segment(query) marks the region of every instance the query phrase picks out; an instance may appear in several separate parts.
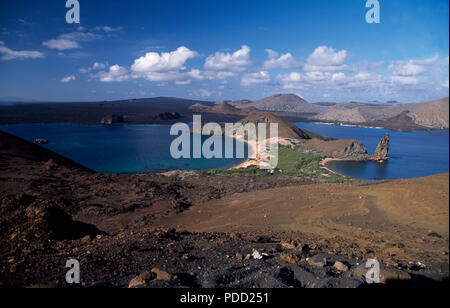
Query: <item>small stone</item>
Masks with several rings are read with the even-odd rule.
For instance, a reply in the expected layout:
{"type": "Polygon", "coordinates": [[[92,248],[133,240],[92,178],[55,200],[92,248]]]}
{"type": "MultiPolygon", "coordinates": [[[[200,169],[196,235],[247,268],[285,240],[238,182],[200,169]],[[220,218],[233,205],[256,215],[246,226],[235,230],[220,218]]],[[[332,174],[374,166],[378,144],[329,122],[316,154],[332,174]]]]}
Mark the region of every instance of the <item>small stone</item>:
{"type": "Polygon", "coordinates": [[[156,275],[154,273],[147,271],[144,272],[139,275],[140,279],[141,278],[146,282],[148,282],[154,279],[156,275]]]}
{"type": "Polygon", "coordinates": [[[156,275],[156,280],[167,281],[172,279],[172,276],[168,273],[162,270],[157,268],[154,268],[150,271],[156,275]]]}
{"type": "Polygon", "coordinates": [[[297,256],[292,254],[281,254],[280,258],[285,261],[291,264],[295,264],[299,262],[300,260],[301,259],[297,256]]]}
{"type": "Polygon", "coordinates": [[[231,239],[235,240],[239,238],[237,234],[233,233],[231,233],[230,236],[231,239]]]}
{"type": "Polygon", "coordinates": [[[292,242],[287,242],[283,241],[282,243],[281,241],[281,246],[285,249],[292,250],[296,248],[295,244],[291,243],[292,242]]]}
{"type": "Polygon", "coordinates": [[[435,232],[431,232],[427,235],[430,237],[441,238],[443,237],[439,234],[435,232]]]}
{"type": "Polygon", "coordinates": [[[137,277],[133,279],[129,282],[129,284],[128,288],[132,288],[143,285],[146,283],[144,279],[140,277],[137,277]]]}
{"type": "Polygon", "coordinates": [[[91,235],[88,235],[84,236],[82,239],[81,237],[81,242],[83,243],[87,243],[91,242],[92,238],[91,239],[91,235]]]}
{"type": "Polygon", "coordinates": [[[312,266],[321,267],[322,267],[326,266],[327,262],[326,258],[322,256],[317,255],[307,259],[308,264],[312,266]]]}
{"type": "Polygon", "coordinates": [[[236,259],[240,261],[242,261],[244,258],[243,254],[239,253],[236,253],[236,259]]]}
{"type": "Polygon", "coordinates": [[[347,271],[349,270],[348,266],[347,266],[341,262],[340,261],[336,261],[334,264],[334,269],[335,267],[338,271],[343,272],[347,271]]]}
{"type": "Polygon", "coordinates": [[[263,259],[263,256],[256,250],[254,250],[252,256],[254,259],[259,260],[263,259]]]}
{"type": "MultiPolygon", "coordinates": [[[[411,276],[406,272],[396,269],[390,268],[386,268],[382,266],[381,265],[380,271],[380,275],[379,279],[381,284],[385,284],[390,281],[407,281],[411,280],[411,276]]],[[[365,279],[365,276],[369,270],[369,268],[366,268],[364,263],[355,268],[354,275],[362,279],[365,279]]]]}
{"type": "Polygon", "coordinates": [[[250,260],[251,256],[251,254],[247,254],[244,260],[250,260]]]}

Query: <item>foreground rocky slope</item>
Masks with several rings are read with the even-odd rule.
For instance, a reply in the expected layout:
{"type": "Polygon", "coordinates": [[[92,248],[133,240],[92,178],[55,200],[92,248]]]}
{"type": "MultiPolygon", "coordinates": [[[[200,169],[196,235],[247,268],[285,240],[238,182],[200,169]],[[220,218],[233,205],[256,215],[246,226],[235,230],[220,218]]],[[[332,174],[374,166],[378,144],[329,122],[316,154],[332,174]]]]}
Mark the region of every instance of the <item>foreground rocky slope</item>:
{"type": "Polygon", "coordinates": [[[65,262],[71,258],[79,259],[81,266],[82,287],[106,286],[129,287],[162,287],[365,287],[363,260],[375,257],[382,263],[385,286],[442,286],[448,283],[448,174],[421,179],[371,183],[367,182],[350,185],[324,184],[312,179],[281,177],[224,177],[186,172],[174,172],[167,175],[112,175],[96,174],[67,160],[60,160],[51,153],[12,136],[0,133],[0,271],[0,286],[65,287],[65,262]]]}

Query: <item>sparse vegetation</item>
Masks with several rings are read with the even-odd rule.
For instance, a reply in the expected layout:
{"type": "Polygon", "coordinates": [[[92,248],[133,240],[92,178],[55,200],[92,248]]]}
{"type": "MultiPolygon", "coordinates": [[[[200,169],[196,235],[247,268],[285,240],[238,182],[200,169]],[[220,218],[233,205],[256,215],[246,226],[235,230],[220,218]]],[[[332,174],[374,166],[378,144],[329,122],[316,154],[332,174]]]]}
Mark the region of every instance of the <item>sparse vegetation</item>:
{"type": "Polygon", "coordinates": [[[329,172],[321,166],[321,162],[324,158],[319,155],[312,153],[304,153],[300,147],[293,148],[285,146],[280,146],[279,151],[279,159],[278,166],[273,173],[270,173],[266,170],[262,170],[255,166],[251,166],[247,168],[224,170],[216,169],[206,172],[209,174],[225,176],[252,176],[256,175],[265,176],[282,176],[301,177],[318,178],[330,183],[347,183],[352,182],[352,178],[329,172]]]}

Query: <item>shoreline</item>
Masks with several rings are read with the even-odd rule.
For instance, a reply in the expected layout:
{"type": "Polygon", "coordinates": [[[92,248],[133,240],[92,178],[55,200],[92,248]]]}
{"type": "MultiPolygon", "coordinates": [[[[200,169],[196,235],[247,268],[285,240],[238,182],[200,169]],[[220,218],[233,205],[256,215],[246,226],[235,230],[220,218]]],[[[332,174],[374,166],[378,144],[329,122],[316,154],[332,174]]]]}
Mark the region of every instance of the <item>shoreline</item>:
{"type": "MultiPolygon", "coordinates": [[[[263,161],[258,156],[258,144],[256,144],[256,149],[254,148],[252,144],[248,142],[248,140],[240,136],[235,135],[233,138],[239,141],[246,143],[251,148],[254,153],[256,153],[256,158],[247,158],[247,160],[235,166],[228,169],[227,170],[240,169],[249,168],[247,167],[254,166],[258,166],[259,162],[263,161]]],[[[289,141],[284,138],[279,137],[278,140],[278,144],[281,145],[293,146],[293,144],[289,141]]],[[[265,140],[266,144],[270,142],[270,138],[265,140]]]]}
{"type": "Polygon", "coordinates": [[[327,164],[334,161],[347,161],[346,159],[334,158],[326,158],[322,160],[320,164],[321,164],[322,168],[323,168],[329,172],[333,173],[334,174],[342,176],[346,176],[347,175],[341,174],[335,171],[328,168],[326,164],[327,164]]]}
{"type": "Polygon", "coordinates": [[[241,142],[245,143],[253,153],[256,153],[256,158],[252,158],[248,157],[247,158],[244,162],[240,163],[237,165],[227,169],[226,170],[240,169],[244,169],[257,164],[259,162],[257,153],[257,144],[256,146],[249,142],[245,137],[234,135],[233,138],[234,139],[241,142]]]}

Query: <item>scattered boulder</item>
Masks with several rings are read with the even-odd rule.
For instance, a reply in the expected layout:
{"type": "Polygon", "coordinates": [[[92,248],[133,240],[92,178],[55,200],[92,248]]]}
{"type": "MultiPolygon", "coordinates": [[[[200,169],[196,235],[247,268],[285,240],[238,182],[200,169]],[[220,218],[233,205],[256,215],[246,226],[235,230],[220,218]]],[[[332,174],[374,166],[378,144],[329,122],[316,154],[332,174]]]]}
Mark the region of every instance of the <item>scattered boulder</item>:
{"type": "MultiPolygon", "coordinates": [[[[391,281],[408,281],[412,279],[411,275],[404,271],[392,268],[388,268],[381,266],[380,271],[380,283],[382,284],[386,284],[391,281]]],[[[354,275],[362,279],[366,279],[366,275],[369,270],[369,269],[365,267],[365,263],[364,263],[360,265],[354,270],[354,275]]]]}
{"type": "Polygon", "coordinates": [[[283,249],[292,250],[296,249],[296,246],[294,242],[287,242],[283,241],[282,240],[281,245],[283,249]]]}
{"type": "Polygon", "coordinates": [[[319,267],[325,267],[327,263],[327,261],[326,257],[318,255],[311,257],[307,259],[308,264],[312,266],[319,267]]]}
{"type": "Polygon", "coordinates": [[[145,283],[146,285],[146,281],[141,277],[139,276],[133,279],[129,282],[128,288],[132,288],[144,285],[145,283]]]}
{"type": "Polygon", "coordinates": [[[390,140],[389,135],[387,132],[378,145],[375,152],[373,156],[373,160],[380,161],[378,162],[383,162],[389,160],[389,156],[388,156],[390,144],[390,140]]]}
{"type": "Polygon", "coordinates": [[[300,262],[300,258],[298,256],[291,254],[281,254],[280,258],[285,261],[291,264],[295,264],[299,262],[300,262]]]}
{"type": "Polygon", "coordinates": [[[349,270],[348,266],[339,261],[336,261],[334,264],[334,268],[338,270],[338,271],[345,272],[349,270]]]}
{"type": "Polygon", "coordinates": [[[436,232],[430,232],[428,235],[429,237],[442,238],[442,236],[436,232]]]}
{"type": "Polygon", "coordinates": [[[105,125],[109,125],[120,124],[125,122],[125,117],[122,115],[107,115],[103,117],[101,121],[101,124],[105,125]]]}
{"type": "Polygon", "coordinates": [[[234,240],[239,239],[239,235],[238,235],[235,233],[231,233],[230,235],[230,239],[234,240]]]}
{"type": "Polygon", "coordinates": [[[150,272],[156,275],[156,280],[167,281],[171,280],[172,279],[172,275],[163,270],[157,268],[153,268],[150,272]]]}
{"type": "Polygon", "coordinates": [[[132,288],[137,287],[144,285],[152,280],[156,278],[156,274],[152,272],[146,271],[142,273],[137,277],[131,280],[129,284],[128,288],[132,288]]]}

